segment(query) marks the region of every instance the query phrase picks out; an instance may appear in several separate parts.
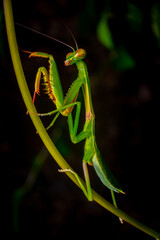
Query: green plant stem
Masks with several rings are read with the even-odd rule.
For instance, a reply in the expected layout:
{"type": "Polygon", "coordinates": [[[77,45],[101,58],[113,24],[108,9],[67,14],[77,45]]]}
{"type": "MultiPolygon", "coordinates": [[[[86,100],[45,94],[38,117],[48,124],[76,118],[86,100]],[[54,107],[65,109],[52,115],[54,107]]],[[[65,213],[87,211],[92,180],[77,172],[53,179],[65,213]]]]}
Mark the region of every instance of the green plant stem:
{"type": "MultiPolygon", "coordinates": [[[[26,82],[19,54],[16,38],[13,15],[12,10],[11,0],[3,0],[6,25],[8,39],[10,50],[12,60],[19,87],[25,104],[29,112],[37,113],[34,104],[32,103],[32,99],[26,82]]],[[[116,208],[97,193],[93,190],[92,189],[93,195],[93,199],[99,204],[109,211],[117,216],[122,218],[125,221],[149,235],[157,239],[160,239],[160,233],[159,233],[148,227],[143,224],[130,216],[121,210],[117,208],[116,208]]],[[[31,114],[30,116],[36,129],[38,132],[43,142],[48,150],[59,166],[63,169],[71,168],[61,155],[53,143],[46,131],[39,117],[35,115],[31,114]]],[[[66,173],[75,184],[79,186],[77,181],[73,175],[74,174],[72,174],[68,172],[66,173]]]]}

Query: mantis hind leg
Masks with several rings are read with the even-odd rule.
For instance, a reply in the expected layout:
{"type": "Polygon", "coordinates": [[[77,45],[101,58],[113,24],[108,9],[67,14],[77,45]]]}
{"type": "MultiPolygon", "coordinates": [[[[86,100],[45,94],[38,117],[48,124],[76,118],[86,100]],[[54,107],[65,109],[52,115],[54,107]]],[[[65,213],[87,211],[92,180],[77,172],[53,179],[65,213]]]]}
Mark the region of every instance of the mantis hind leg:
{"type": "Polygon", "coordinates": [[[93,201],[92,191],[91,188],[89,175],[87,165],[83,160],[83,169],[85,180],[86,186],[85,188],[84,184],[76,172],[70,169],[62,169],[58,171],[61,172],[71,172],[75,177],[81,189],[86,197],[89,201],[93,201]]]}
{"type": "MultiPolygon", "coordinates": [[[[115,197],[114,192],[115,191],[111,190],[111,193],[113,204],[116,208],[118,208],[117,203],[115,197]]],[[[123,223],[123,219],[119,217],[119,220],[122,225],[123,223]]]]}

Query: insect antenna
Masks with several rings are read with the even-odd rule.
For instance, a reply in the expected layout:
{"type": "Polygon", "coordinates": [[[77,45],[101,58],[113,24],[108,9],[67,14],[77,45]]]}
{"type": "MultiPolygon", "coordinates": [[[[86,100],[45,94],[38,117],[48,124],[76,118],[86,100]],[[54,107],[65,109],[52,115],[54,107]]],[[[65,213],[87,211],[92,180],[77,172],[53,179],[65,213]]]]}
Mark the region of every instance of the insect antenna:
{"type": "MultiPolygon", "coordinates": [[[[73,52],[75,52],[74,48],[68,44],[67,44],[62,41],[50,36],[40,32],[36,30],[23,25],[19,23],[16,23],[16,25],[18,25],[26,29],[41,35],[48,38],[60,43],[72,49],[73,52]]],[[[73,37],[74,40],[74,36],[71,37],[73,37]]],[[[72,33],[70,34],[72,35],[72,33]]],[[[76,46],[77,48],[77,45],[76,46]]]]}
{"type": "Polygon", "coordinates": [[[78,49],[78,45],[76,40],[71,30],[70,29],[70,28],[66,27],[68,26],[65,26],[72,37],[76,46],[77,51],[78,49]]]}
{"type": "Polygon", "coordinates": [[[72,32],[68,26],[66,25],[62,19],[60,19],[60,20],[69,33],[73,39],[74,42],[77,50],[78,50],[78,45],[76,40],[72,32]]]}

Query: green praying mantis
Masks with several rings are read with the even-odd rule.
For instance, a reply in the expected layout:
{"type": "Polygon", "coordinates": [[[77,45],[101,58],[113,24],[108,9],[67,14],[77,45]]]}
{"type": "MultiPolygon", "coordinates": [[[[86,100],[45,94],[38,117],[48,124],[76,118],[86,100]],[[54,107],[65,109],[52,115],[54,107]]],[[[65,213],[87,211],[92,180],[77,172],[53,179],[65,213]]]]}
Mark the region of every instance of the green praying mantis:
{"type": "MultiPolygon", "coordinates": [[[[113,202],[114,206],[117,207],[117,204],[115,199],[114,192],[120,193],[124,193],[120,185],[110,170],[106,163],[103,159],[98,148],[96,143],[95,130],[95,114],[93,108],[92,100],[90,83],[88,74],[87,67],[83,60],[86,56],[86,52],[83,48],[78,48],[77,42],[73,36],[76,46],[76,50],[69,45],[58,40],[54,38],[51,38],[71,48],[72,52],[68,53],[64,62],[65,66],[70,66],[74,64],[76,65],[78,72],[78,76],[76,80],[72,83],[67,93],[65,99],[64,97],[56,63],[52,55],[46,53],[40,52],[32,52],[24,51],[30,53],[29,58],[33,57],[37,57],[44,58],[48,59],[49,65],[49,71],[44,67],[40,67],[36,75],[35,84],[35,88],[33,98],[33,103],[35,103],[36,94],[40,95],[40,85],[43,78],[45,88],[45,92],[51,100],[56,106],[56,110],[46,113],[38,113],[39,116],[49,116],[53,114],[56,114],[50,125],[45,129],[51,128],[60,114],[68,118],[69,133],[71,140],[75,144],[85,140],[84,150],[84,154],[82,162],[84,175],[86,186],[84,186],[76,172],[70,169],[62,169],[58,172],[70,172],[74,175],[77,180],[79,184],[81,189],[88,200],[91,201],[93,200],[89,174],[87,165],[93,166],[97,175],[105,186],[110,189],[113,202]],[[85,106],[85,121],[82,132],[78,133],[78,128],[81,109],[81,102],[76,100],[78,96],[80,88],[82,88],[85,106]],[[73,120],[72,113],[73,108],[77,108],[75,109],[75,116],[73,120]]],[[[124,220],[120,219],[121,223],[124,220]]]]}

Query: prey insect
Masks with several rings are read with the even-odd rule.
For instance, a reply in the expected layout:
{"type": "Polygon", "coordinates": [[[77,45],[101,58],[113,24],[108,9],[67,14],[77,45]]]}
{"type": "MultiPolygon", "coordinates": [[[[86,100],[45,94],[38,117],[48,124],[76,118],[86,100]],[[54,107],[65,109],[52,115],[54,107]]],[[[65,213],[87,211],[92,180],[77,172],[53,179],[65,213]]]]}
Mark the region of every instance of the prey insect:
{"type": "Polygon", "coordinates": [[[35,101],[36,94],[40,95],[40,86],[42,78],[45,86],[45,92],[51,100],[56,106],[56,110],[46,113],[39,113],[38,116],[46,116],[56,114],[50,125],[49,125],[47,129],[53,126],[54,123],[60,114],[64,116],[68,117],[69,132],[71,140],[75,144],[85,140],[84,150],[84,154],[82,162],[84,175],[86,186],[82,183],[77,173],[70,169],[58,170],[61,172],[70,172],[74,175],[78,182],[80,186],[82,191],[89,201],[93,200],[89,174],[88,169],[88,165],[93,166],[97,175],[105,186],[110,189],[113,202],[114,206],[117,207],[114,192],[120,193],[124,193],[120,185],[110,170],[106,163],[103,159],[98,148],[96,143],[95,130],[95,114],[93,108],[91,92],[90,83],[88,74],[87,67],[83,60],[86,56],[86,52],[83,48],[78,49],[78,46],[75,40],[77,50],[75,50],[70,46],[58,40],[58,41],[71,48],[72,52],[68,53],[64,62],[65,66],[70,66],[75,64],[78,70],[78,76],[76,80],[72,83],[67,93],[65,98],[64,98],[61,84],[56,63],[52,55],[46,53],[40,52],[30,52],[30,57],[37,57],[44,58],[48,59],[49,65],[49,71],[44,67],[40,67],[38,70],[35,81],[35,88],[33,98],[33,104],[35,101]],[[80,88],[82,88],[85,106],[85,122],[82,131],[78,133],[78,128],[81,109],[81,102],[76,100],[78,96],[80,88]],[[75,116],[73,120],[72,113],[73,108],[75,108],[75,116]]]}

